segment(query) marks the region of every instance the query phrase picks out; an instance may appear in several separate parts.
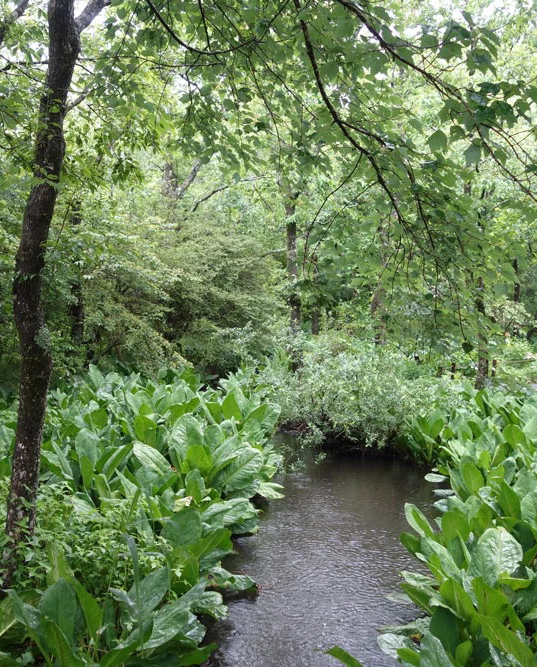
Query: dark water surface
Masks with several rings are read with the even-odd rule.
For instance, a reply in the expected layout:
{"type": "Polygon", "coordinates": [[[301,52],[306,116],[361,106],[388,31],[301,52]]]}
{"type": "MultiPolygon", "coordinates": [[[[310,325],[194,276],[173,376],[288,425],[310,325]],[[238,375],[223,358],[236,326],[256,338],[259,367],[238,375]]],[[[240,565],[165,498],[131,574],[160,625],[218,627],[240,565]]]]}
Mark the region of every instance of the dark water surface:
{"type": "Polygon", "coordinates": [[[398,592],[399,570],[418,568],[399,543],[399,534],[407,528],[404,516],[404,502],[411,502],[426,510],[432,503],[431,485],[423,480],[424,471],[393,460],[339,457],[334,460],[308,466],[303,472],[289,474],[284,478],[285,499],[272,502],[261,519],[259,535],[239,539],[236,546],[238,553],[226,562],[228,569],[252,576],[260,586],[258,598],[231,602],[229,618],[216,624],[208,637],[220,645],[210,664],[217,667],[335,667],[340,662],[315,650],[338,644],[360,659],[366,667],[390,667],[398,663],[380,651],[376,641],[378,626],[411,620],[416,613],[413,607],[388,600],[387,595],[398,592]]]}

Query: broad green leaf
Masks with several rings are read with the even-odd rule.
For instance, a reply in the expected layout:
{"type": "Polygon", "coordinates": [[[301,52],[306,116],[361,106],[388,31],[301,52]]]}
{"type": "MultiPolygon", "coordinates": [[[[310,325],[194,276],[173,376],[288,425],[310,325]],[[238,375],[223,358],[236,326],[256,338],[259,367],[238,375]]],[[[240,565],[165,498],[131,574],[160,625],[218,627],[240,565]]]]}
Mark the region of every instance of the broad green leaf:
{"type": "Polygon", "coordinates": [[[49,618],[44,618],[42,626],[46,640],[58,662],[61,667],[86,667],[87,663],[81,659],[76,655],[72,646],[62,630],[54,621],[49,618]]]}
{"type": "Polygon", "coordinates": [[[57,582],[61,579],[71,581],[70,577],[72,577],[73,573],[65,558],[64,550],[60,544],[56,543],[52,543],[47,546],[47,553],[50,565],[50,569],[47,575],[47,582],[49,586],[57,582]]]}
{"type": "Polygon", "coordinates": [[[285,488],[281,485],[276,483],[270,482],[261,482],[257,490],[258,494],[270,500],[281,499],[285,497],[281,491],[285,488]]]}
{"type": "Polygon", "coordinates": [[[503,527],[487,529],[480,537],[473,551],[468,569],[468,574],[473,577],[482,577],[485,583],[492,587],[496,585],[501,574],[511,574],[517,567],[522,559],[523,554],[521,545],[503,527]]]}
{"type": "Polygon", "coordinates": [[[133,447],[133,454],[142,465],[156,474],[164,476],[172,472],[170,464],[163,455],[154,448],[141,442],[134,442],[133,447]]]}
{"type": "Polygon", "coordinates": [[[170,542],[174,547],[190,545],[198,541],[202,535],[202,520],[199,510],[194,507],[187,507],[176,513],[165,522],[162,532],[162,536],[170,542]]]}
{"type": "Polygon", "coordinates": [[[181,655],[180,660],[181,667],[187,667],[193,665],[200,665],[205,664],[217,647],[218,644],[212,643],[201,648],[198,648],[181,655]]]}
{"type": "Polygon", "coordinates": [[[521,518],[521,502],[517,493],[503,480],[501,480],[500,487],[498,495],[498,501],[506,517],[521,518]]]}
{"type": "Polygon", "coordinates": [[[96,646],[99,644],[99,631],[101,627],[103,618],[103,613],[98,603],[74,577],[69,580],[75,590],[77,595],[80,606],[84,615],[88,631],[96,646]]]}
{"type": "Polygon", "coordinates": [[[100,454],[100,440],[98,435],[86,429],[82,429],[76,436],[74,444],[79,461],[85,456],[89,459],[94,466],[100,454]]]}
{"type": "Polygon", "coordinates": [[[440,640],[429,632],[426,632],[421,642],[420,659],[420,663],[421,667],[453,667],[453,664],[449,657],[440,640]]]}
{"type": "Polygon", "coordinates": [[[432,635],[439,640],[444,648],[449,654],[453,654],[460,640],[459,635],[459,623],[457,617],[449,610],[443,607],[436,607],[430,621],[429,629],[432,635]]]}
{"type": "Polygon", "coordinates": [[[203,474],[209,472],[212,467],[212,457],[208,447],[201,445],[190,445],[187,451],[185,460],[189,463],[191,469],[198,469],[203,474]]]}
{"type": "MultiPolygon", "coordinates": [[[[447,137],[442,130],[438,130],[428,137],[428,142],[430,149],[434,152],[438,151],[442,151],[446,149],[448,144],[447,137]]],[[[436,437],[435,435],[431,437],[436,437]]]]}
{"type": "Polygon", "coordinates": [[[526,444],[526,437],[524,433],[520,427],[515,424],[508,424],[503,431],[503,436],[510,445],[514,447],[526,444]]]}
{"type": "Polygon", "coordinates": [[[493,645],[518,660],[523,667],[534,667],[535,663],[535,656],[529,647],[520,637],[497,620],[487,616],[481,615],[478,617],[484,635],[493,645]]]}
{"type": "Polygon", "coordinates": [[[242,419],[242,414],[240,408],[233,392],[229,392],[222,403],[221,407],[222,413],[225,419],[235,418],[236,421],[240,422],[242,419]]]}
{"type": "Polygon", "coordinates": [[[242,498],[238,498],[225,501],[215,502],[202,513],[202,521],[208,524],[214,528],[221,528],[235,524],[239,521],[257,516],[257,512],[250,502],[246,499],[242,498]]]}
{"type": "Polygon", "coordinates": [[[533,490],[522,497],[520,504],[521,517],[531,525],[537,527],[537,490],[533,490]]]}
{"type": "Polygon", "coordinates": [[[481,155],[481,148],[477,144],[471,143],[465,151],[464,153],[465,161],[467,167],[476,164],[480,161],[481,155]]]}
{"type": "Polygon", "coordinates": [[[57,582],[45,590],[39,604],[39,609],[42,614],[53,621],[64,635],[70,643],[73,639],[74,624],[77,608],[76,597],[70,584],[64,579],[59,579],[57,582]]]}
{"type": "Polygon", "coordinates": [[[157,444],[157,423],[146,415],[137,415],[134,420],[134,429],[136,437],[142,442],[148,445],[155,447],[157,444]]]}
{"type": "Polygon", "coordinates": [[[259,450],[252,448],[243,449],[242,451],[221,470],[211,478],[211,484],[217,488],[223,489],[227,492],[231,492],[237,490],[245,488],[258,478],[259,473],[263,465],[263,458],[262,454],[259,450]]]}
{"type": "Polygon", "coordinates": [[[448,605],[455,615],[467,622],[468,622],[476,615],[476,610],[470,596],[458,582],[448,579],[441,584],[439,591],[443,599],[448,605]]]}
{"type": "Polygon", "coordinates": [[[442,533],[447,541],[446,543],[452,541],[456,536],[460,536],[463,541],[467,540],[471,531],[466,515],[458,509],[452,509],[454,510],[449,510],[442,515],[441,520],[442,533]]]}
{"type": "MultiPolygon", "coordinates": [[[[151,572],[143,579],[139,583],[138,593],[140,606],[137,610],[139,617],[146,616],[158,605],[169,590],[169,582],[170,576],[168,567],[161,567],[151,572]]],[[[136,588],[134,584],[128,592],[128,597],[132,600],[136,600],[136,588]]]]}
{"type": "Polygon", "coordinates": [[[477,466],[467,460],[466,462],[460,464],[460,471],[466,487],[471,494],[475,494],[484,486],[485,482],[483,475],[477,466]]]}
{"type": "Polygon", "coordinates": [[[185,496],[194,498],[195,502],[200,503],[206,493],[205,482],[199,470],[197,469],[193,469],[185,476],[185,496]]]}
{"type": "Polygon", "coordinates": [[[130,443],[119,447],[111,452],[109,457],[104,464],[102,470],[109,481],[112,478],[113,474],[122,461],[126,459],[131,453],[133,449],[132,443],[130,443]]]}
{"type": "Polygon", "coordinates": [[[422,536],[434,537],[434,532],[425,516],[415,505],[406,502],[405,507],[405,515],[408,522],[415,531],[422,536]]]}
{"type": "Polygon", "coordinates": [[[162,646],[180,635],[185,637],[191,628],[192,623],[197,621],[192,613],[185,609],[183,604],[169,603],[156,612],[153,622],[153,629],[150,637],[144,646],[147,649],[153,649],[162,646]]]}

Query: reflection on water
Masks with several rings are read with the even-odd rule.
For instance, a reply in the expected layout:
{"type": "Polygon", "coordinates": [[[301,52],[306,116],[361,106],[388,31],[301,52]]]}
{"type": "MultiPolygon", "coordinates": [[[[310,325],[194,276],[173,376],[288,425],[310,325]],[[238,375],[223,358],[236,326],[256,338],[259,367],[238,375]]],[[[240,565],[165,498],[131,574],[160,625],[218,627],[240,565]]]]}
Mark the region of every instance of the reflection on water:
{"type": "Polygon", "coordinates": [[[272,502],[263,517],[258,535],[237,540],[237,554],[226,562],[228,569],[252,576],[260,586],[258,598],[231,602],[229,618],[216,624],[207,638],[219,644],[219,649],[210,664],[215,667],[334,667],[341,663],[319,652],[337,643],[360,659],[366,667],[390,667],[398,663],[381,652],[376,643],[378,626],[411,620],[415,611],[412,607],[389,601],[386,596],[398,591],[399,570],[417,568],[398,541],[400,533],[407,528],[404,516],[404,502],[412,502],[423,508],[431,505],[431,485],[423,480],[423,471],[392,460],[339,457],[295,474],[288,474],[283,481],[286,499],[272,502]]]}

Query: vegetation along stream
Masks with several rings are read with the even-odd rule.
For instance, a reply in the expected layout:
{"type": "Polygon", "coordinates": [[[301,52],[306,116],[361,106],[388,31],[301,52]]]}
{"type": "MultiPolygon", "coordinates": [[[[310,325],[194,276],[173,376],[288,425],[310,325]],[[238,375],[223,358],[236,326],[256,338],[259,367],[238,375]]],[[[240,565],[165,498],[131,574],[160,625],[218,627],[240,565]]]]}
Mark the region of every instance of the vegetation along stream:
{"type": "Polygon", "coordinates": [[[317,650],[339,644],[356,656],[368,667],[387,667],[397,663],[376,645],[377,628],[399,620],[404,622],[416,616],[415,608],[392,601],[386,597],[398,591],[399,571],[417,567],[399,542],[399,534],[407,528],[404,515],[404,502],[412,502],[424,509],[431,506],[431,486],[423,478],[423,472],[415,467],[388,459],[339,456],[318,465],[310,464],[301,472],[288,474],[284,479],[285,499],[272,502],[264,514],[258,535],[239,538],[236,544],[237,554],[228,560],[227,568],[252,576],[261,588],[256,599],[241,599],[231,603],[229,617],[213,626],[210,639],[221,645],[210,664],[216,667],[325,667],[337,661],[317,650]]]}

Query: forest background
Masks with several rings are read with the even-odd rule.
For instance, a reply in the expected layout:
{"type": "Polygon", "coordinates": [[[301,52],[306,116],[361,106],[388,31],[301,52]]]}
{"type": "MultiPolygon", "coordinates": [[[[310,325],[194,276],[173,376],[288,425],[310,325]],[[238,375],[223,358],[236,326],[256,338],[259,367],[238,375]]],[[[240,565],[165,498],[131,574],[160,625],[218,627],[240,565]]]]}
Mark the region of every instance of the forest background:
{"type": "MultiPolygon", "coordinates": [[[[511,391],[526,390],[536,380],[535,202],[536,12],[531,2],[363,3],[339,0],[329,3],[208,3],[91,0],[86,6],[67,0],[20,3],[5,3],[0,31],[0,122],[3,128],[0,186],[0,372],[4,411],[2,475],[13,478],[7,501],[7,552],[34,531],[42,438],[54,483],[64,461],[49,439],[51,424],[45,422],[47,390],[67,391],[89,369],[95,390],[105,383],[98,371],[138,372],[150,384],[163,366],[181,373],[192,364],[202,379],[189,390],[214,386],[229,373],[228,386],[255,387],[256,397],[280,404],[280,423],[300,429],[313,442],[340,435],[359,446],[411,446],[412,419],[433,407],[447,411],[468,399],[468,382],[480,388],[492,383],[511,391]]],[[[102,493],[79,449],[62,453],[76,461],[70,480],[102,493]]],[[[228,400],[217,416],[246,421],[255,405],[228,400]]],[[[413,451],[418,458],[433,460],[436,434],[413,451]]],[[[17,569],[17,559],[9,555],[5,584],[17,569]]],[[[137,439],[151,439],[138,421],[137,439]]],[[[221,486],[222,498],[238,490],[221,486]]]]}

